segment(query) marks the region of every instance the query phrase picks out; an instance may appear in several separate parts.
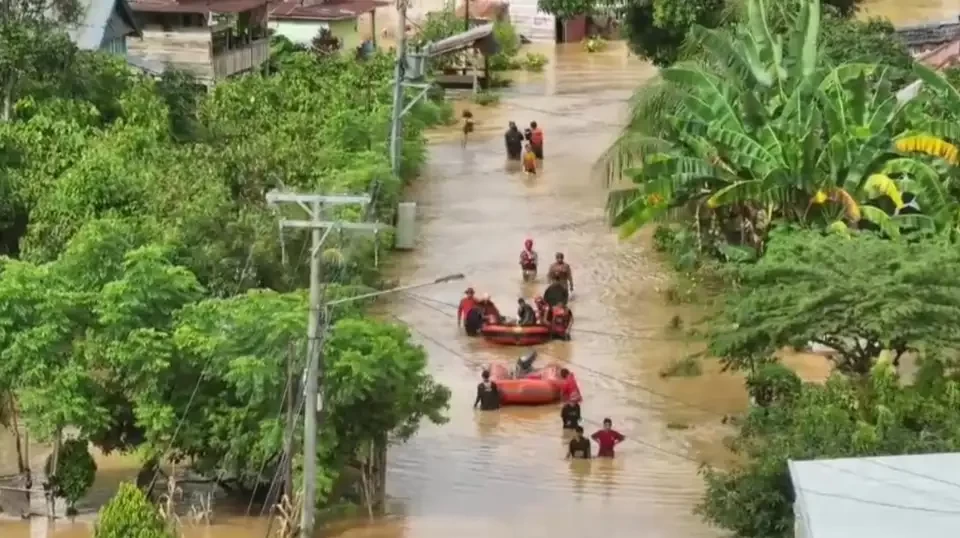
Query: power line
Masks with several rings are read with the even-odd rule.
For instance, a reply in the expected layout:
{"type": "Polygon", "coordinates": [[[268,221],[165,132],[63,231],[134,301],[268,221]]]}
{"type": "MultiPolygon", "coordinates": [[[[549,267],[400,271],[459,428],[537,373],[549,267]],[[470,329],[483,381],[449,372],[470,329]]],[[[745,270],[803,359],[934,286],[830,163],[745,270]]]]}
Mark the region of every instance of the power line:
{"type": "MultiPolygon", "coordinates": [[[[708,414],[723,417],[727,416],[714,410],[681,400],[637,383],[624,380],[620,378],[571,360],[566,360],[543,351],[538,350],[538,353],[564,362],[578,369],[606,379],[618,382],[624,385],[647,393],[660,398],[664,400],[674,402],[682,406],[708,414]]],[[[456,317],[452,314],[425,303],[419,302],[424,306],[444,315],[450,317],[456,317]]],[[[416,301],[418,299],[411,297],[416,301]]]]}
{"type": "MultiPolygon", "coordinates": [[[[463,361],[476,366],[483,366],[482,362],[467,357],[457,352],[398,316],[391,314],[391,316],[412,329],[423,338],[463,361]]],[[[640,445],[655,451],[689,461],[696,463],[700,466],[701,462],[689,456],[668,450],[653,444],[645,442],[630,436],[625,436],[626,440],[640,445]]],[[[603,426],[598,423],[582,417],[583,422],[601,426],[603,426]]]]}
{"type": "MultiPolygon", "coordinates": [[[[935,513],[960,515],[960,510],[946,510],[896,504],[870,500],[841,494],[830,493],[804,488],[796,488],[800,492],[818,495],[896,509],[935,513]]],[[[391,316],[411,329],[423,338],[466,363],[482,367],[483,363],[465,356],[424,332],[409,322],[391,313],[391,316]]],[[[671,456],[701,465],[703,463],[694,458],[653,444],[645,442],[631,436],[624,436],[625,440],[666,455],[671,456]]],[[[583,422],[599,426],[603,425],[587,418],[582,418],[583,422]]],[[[847,472],[855,474],[852,470],[847,472]]]]}
{"type": "MultiPolygon", "coordinates": [[[[577,333],[584,333],[613,338],[644,340],[671,340],[667,338],[658,338],[654,337],[613,333],[609,332],[583,328],[578,326],[577,333]]],[[[406,294],[416,301],[422,300],[434,303],[455,309],[459,307],[456,303],[451,303],[411,292],[406,294]]],[[[659,325],[640,326],[641,329],[650,331],[661,330],[663,327],[659,325]]],[[[423,306],[434,308],[425,304],[423,306]]],[[[443,312],[446,316],[449,313],[443,312]]]]}
{"type": "MultiPolygon", "coordinates": [[[[173,446],[177,437],[185,422],[194,401],[199,391],[203,379],[212,363],[216,354],[212,353],[206,359],[182,414],[166,448],[161,454],[161,460],[159,460],[155,472],[148,485],[147,491],[152,491],[155,485],[157,479],[161,471],[161,463],[163,459],[173,446]]],[[[247,272],[252,264],[254,251],[254,246],[251,246],[248,251],[248,256],[239,276],[238,283],[233,295],[238,295],[246,280],[247,272]]]]}

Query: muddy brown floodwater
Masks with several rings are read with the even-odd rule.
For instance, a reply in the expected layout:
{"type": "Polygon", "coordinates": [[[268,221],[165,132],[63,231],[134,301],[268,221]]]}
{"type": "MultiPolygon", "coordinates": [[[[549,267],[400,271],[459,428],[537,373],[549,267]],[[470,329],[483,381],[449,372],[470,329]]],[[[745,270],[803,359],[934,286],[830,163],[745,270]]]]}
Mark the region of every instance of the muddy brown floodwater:
{"type": "MultiPolygon", "coordinates": [[[[671,279],[650,248],[648,233],[623,242],[604,223],[604,191],[591,166],[617,135],[633,90],[656,70],[630,57],[622,46],[614,44],[604,53],[584,54],[577,45],[537,48],[551,58],[544,74],[520,74],[496,107],[468,106],[476,114],[477,130],[464,150],[453,129],[432,134],[429,169],[406,195],[419,204],[419,245],[414,252],[391,257],[389,272],[405,284],[462,271],[468,282],[433,287],[389,304],[389,314],[406,322],[430,353],[430,371],[453,391],[449,424],[424,427],[415,439],[391,450],[388,475],[389,516],[372,522],[354,522],[325,529],[325,535],[347,538],[442,538],[623,536],[639,532],[648,537],[688,538],[720,536],[690,513],[702,491],[697,462],[723,463],[728,456],[719,443],[725,432],[719,417],[745,408],[742,379],[721,373],[708,362],[701,377],[662,380],[660,369],[700,349],[670,333],[666,326],[675,315],[689,323],[703,314],[692,307],[665,306],[660,291],[671,279]],[[524,349],[494,347],[458,334],[451,307],[467,284],[489,294],[509,313],[519,295],[530,297],[541,291],[544,283],[522,284],[516,262],[524,238],[533,238],[544,260],[563,250],[574,271],[577,291],[572,307],[576,316],[573,341],[543,346],[540,362],[565,362],[577,375],[586,400],[583,409],[591,430],[606,416],[628,437],[613,461],[567,462],[557,407],[526,409],[509,408],[496,413],[474,413],[471,406],[482,363],[514,360],[524,349]],[[502,133],[508,120],[523,125],[535,120],[544,127],[546,159],[541,174],[531,180],[505,166],[502,133]]],[[[187,538],[264,538],[266,521],[231,515],[230,506],[215,506],[215,524],[187,528],[187,538]]],[[[137,466],[133,457],[98,457],[98,482],[80,508],[90,514],[114,492],[119,481],[133,479],[137,466]]],[[[954,17],[960,2],[916,2],[908,7],[894,1],[866,1],[869,13],[889,15],[899,23],[954,17]]],[[[90,537],[90,517],[79,523],[0,520],[2,538],[90,537]]],[[[16,472],[11,436],[0,432],[0,475],[16,472]]],[[[822,361],[796,356],[791,361],[807,379],[825,375],[822,361]]],[[[42,465],[43,447],[32,448],[35,466],[42,465]]]]}

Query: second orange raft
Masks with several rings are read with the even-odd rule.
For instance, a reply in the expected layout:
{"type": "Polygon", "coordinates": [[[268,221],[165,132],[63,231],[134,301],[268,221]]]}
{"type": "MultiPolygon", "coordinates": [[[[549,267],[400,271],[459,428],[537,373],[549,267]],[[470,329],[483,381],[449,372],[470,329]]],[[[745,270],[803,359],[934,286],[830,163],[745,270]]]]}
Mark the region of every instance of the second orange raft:
{"type": "Polygon", "coordinates": [[[512,378],[508,367],[503,364],[495,364],[490,367],[491,378],[496,384],[500,393],[501,404],[508,405],[541,405],[559,402],[561,398],[563,382],[559,374],[560,366],[552,364],[518,379],[512,378]]]}

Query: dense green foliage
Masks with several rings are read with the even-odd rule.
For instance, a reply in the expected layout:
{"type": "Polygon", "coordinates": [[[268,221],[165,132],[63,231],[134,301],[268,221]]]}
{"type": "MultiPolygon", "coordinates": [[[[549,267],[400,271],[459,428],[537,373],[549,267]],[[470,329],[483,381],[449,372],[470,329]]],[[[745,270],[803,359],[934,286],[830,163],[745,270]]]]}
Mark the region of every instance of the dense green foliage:
{"type": "MultiPolygon", "coordinates": [[[[960,421],[956,412],[960,387],[955,374],[945,370],[942,362],[931,359],[922,363],[916,382],[905,387],[888,361],[881,361],[863,380],[835,374],[826,384],[801,384],[795,377],[770,405],[754,407],[744,421],[732,446],[744,461],[728,471],[706,469],[707,492],[698,511],[710,521],[745,538],[788,538],[793,536],[793,508],[794,492],[787,468],[787,461],[879,455],[953,452],[960,449],[960,421]]],[[[816,495],[816,491],[804,490],[805,495],[816,495]]]]}
{"type": "MultiPolygon", "coordinates": [[[[449,116],[447,108],[422,101],[405,117],[400,177],[393,175],[387,159],[392,97],[393,60],[381,54],[362,61],[292,49],[280,53],[269,76],[251,75],[220,83],[205,96],[190,78],[174,71],[155,81],[134,72],[121,59],[77,51],[61,33],[58,38],[60,62],[38,62],[19,74],[9,121],[0,124],[0,234],[7,257],[0,260],[0,392],[36,438],[51,439],[68,427],[103,450],[138,450],[146,463],[162,457],[188,458],[196,470],[246,487],[272,478],[282,444],[288,367],[299,370],[304,354],[306,235],[288,232],[278,238],[277,213],[265,204],[264,193],[275,188],[342,194],[373,193],[376,203],[369,214],[356,207],[337,214],[347,220],[374,217],[389,221],[405,179],[413,178],[427,154],[423,130],[449,116]]],[[[441,423],[449,394],[425,373],[425,354],[401,328],[361,317],[359,304],[334,310],[335,325],[327,342],[329,411],[343,408],[351,420],[331,419],[323,433],[322,474],[334,478],[358,446],[382,435],[405,440],[425,418],[441,423]]],[[[371,258],[375,238],[350,241],[332,235],[323,254],[327,299],[356,295],[379,283],[371,258]]],[[[72,503],[81,493],[90,468],[80,466],[62,492],[72,503]]]]}
{"type": "Polygon", "coordinates": [[[839,234],[824,235],[817,232],[790,232],[774,235],[766,254],[755,264],[740,265],[736,273],[739,292],[729,294],[711,336],[711,352],[731,367],[748,370],[771,359],[776,351],[788,346],[802,348],[811,341],[837,350],[834,361],[839,372],[865,375],[882,350],[892,350],[895,364],[907,350],[950,348],[960,345],[960,333],[954,321],[960,318],[960,274],[951,268],[960,266],[960,252],[942,240],[909,242],[884,240],[867,234],[854,238],[839,234]]]}
{"type": "Polygon", "coordinates": [[[149,502],[144,493],[131,483],[123,482],[120,486],[118,491],[100,511],[99,516],[94,528],[94,538],[173,538],[174,534],[168,530],[165,522],[158,509],[149,502]]]}
{"type": "Polygon", "coordinates": [[[877,228],[894,238],[906,227],[953,233],[957,223],[952,197],[945,197],[938,171],[951,166],[955,147],[931,135],[945,131],[940,120],[922,113],[929,103],[952,99],[957,93],[943,78],[916,65],[913,70],[928,83],[921,92],[900,93],[902,76],[893,66],[847,62],[837,63],[819,55],[820,13],[816,4],[806,4],[789,32],[781,36],[772,31],[762,5],[756,2],[748,25],[741,25],[736,32],[693,27],[691,36],[705,45],[705,61],[678,64],[662,71],[662,81],[648,89],[647,99],[638,105],[635,121],[611,154],[613,180],[625,172],[632,185],[612,193],[609,210],[626,235],[649,221],[683,210],[692,215],[702,247],[713,248],[717,242],[749,245],[761,253],[771,222],[782,220],[825,228],[877,228]],[[925,214],[922,218],[903,210],[907,193],[914,196],[925,214]]]}
{"type": "Polygon", "coordinates": [[[63,442],[57,457],[56,473],[52,473],[53,453],[49,456],[45,464],[45,473],[49,476],[53,476],[54,491],[55,495],[66,500],[68,513],[75,511],[74,506],[93,485],[97,469],[97,465],[88,450],[88,441],[76,439],[70,439],[63,442]]]}
{"type": "Polygon", "coordinates": [[[672,13],[653,0],[646,25],[669,19],[675,31],[658,54],[665,65],[661,79],[642,89],[630,126],[606,158],[614,190],[609,205],[612,219],[627,236],[649,222],[661,221],[654,240],[682,272],[708,268],[726,284],[718,312],[707,331],[710,352],[730,368],[743,370],[753,403],[732,444],[739,457],[730,469],[705,468],[707,490],[697,511],[710,523],[745,538],[787,538],[793,535],[794,486],[789,479],[787,460],[956,451],[960,442],[956,412],[958,388],[953,358],[960,342],[955,320],[960,316],[960,281],[956,277],[960,216],[960,180],[958,176],[960,95],[950,74],[942,75],[914,63],[891,37],[892,28],[883,21],[853,22],[811,0],[775,4],[752,0],[725,12],[730,18],[712,28],[695,10],[672,13]],[[803,349],[813,342],[829,348],[834,373],[826,384],[806,384],[776,360],[785,348],[803,349]],[[916,375],[899,377],[901,363],[920,366],[916,375]]]}
{"type": "MultiPolygon", "coordinates": [[[[696,25],[711,28],[726,27],[746,19],[746,2],[742,0],[699,0],[692,2],[673,0],[632,0],[623,7],[623,15],[631,47],[636,53],[660,66],[669,66],[686,55],[699,54],[699,47],[684,46],[690,31],[696,25]]],[[[869,51],[871,61],[882,59],[896,63],[909,59],[909,53],[887,28],[888,23],[879,21],[859,21],[852,18],[859,8],[860,0],[828,0],[822,2],[824,10],[824,53],[831,58],[855,59],[857,54],[869,51]]],[[[769,21],[777,31],[787,24],[801,2],[797,0],[770,3],[769,21]]]]}

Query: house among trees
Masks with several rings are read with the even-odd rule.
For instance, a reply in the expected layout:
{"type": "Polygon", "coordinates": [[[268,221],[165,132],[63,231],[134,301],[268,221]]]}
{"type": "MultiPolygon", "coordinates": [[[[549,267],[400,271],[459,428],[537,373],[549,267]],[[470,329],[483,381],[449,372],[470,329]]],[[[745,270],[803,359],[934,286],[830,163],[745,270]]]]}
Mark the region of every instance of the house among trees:
{"type": "Polygon", "coordinates": [[[191,73],[203,84],[211,85],[228,77],[257,70],[269,59],[269,40],[267,26],[267,0],[131,0],[130,5],[142,28],[142,38],[128,43],[128,52],[151,62],[158,63],[191,73]]]}
{"type": "Polygon", "coordinates": [[[127,0],[83,0],[78,4],[81,12],[76,24],[67,29],[69,36],[80,50],[99,50],[120,55],[127,55],[127,37],[140,37],[141,31],[127,0]]]}
{"type": "Polygon", "coordinates": [[[310,46],[315,38],[328,31],[331,37],[338,40],[342,51],[352,54],[366,39],[375,42],[377,36],[376,19],[376,9],[392,5],[388,0],[339,0],[327,1],[291,0],[272,2],[270,8],[270,28],[280,35],[299,45],[310,46]]]}
{"type": "Polygon", "coordinates": [[[960,453],[931,454],[832,459],[789,462],[789,471],[795,495],[795,538],[955,538],[960,535],[960,453]]]}

